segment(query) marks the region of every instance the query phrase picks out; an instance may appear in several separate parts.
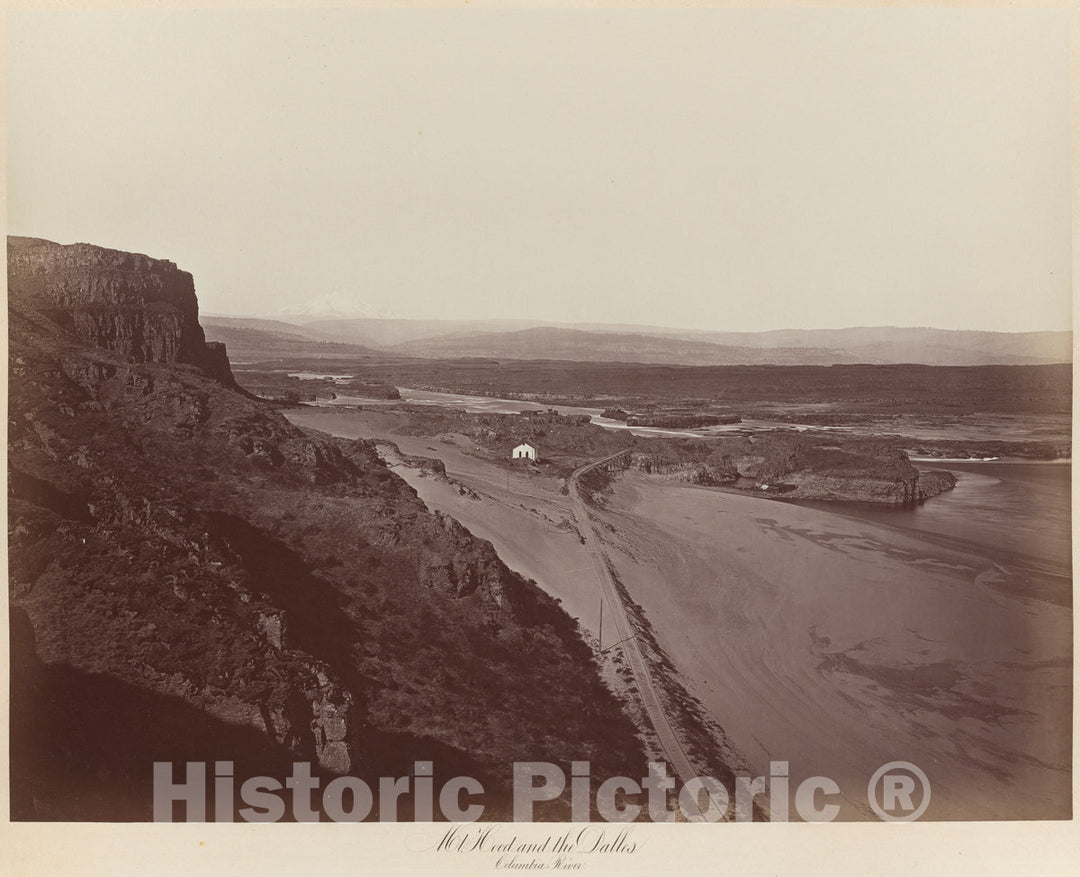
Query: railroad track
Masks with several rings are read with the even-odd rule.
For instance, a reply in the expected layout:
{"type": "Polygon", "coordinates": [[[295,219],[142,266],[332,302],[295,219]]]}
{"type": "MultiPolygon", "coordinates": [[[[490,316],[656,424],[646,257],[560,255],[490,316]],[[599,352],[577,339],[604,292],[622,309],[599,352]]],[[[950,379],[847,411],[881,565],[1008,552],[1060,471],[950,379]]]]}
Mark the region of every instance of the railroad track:
{"type": "MultiPolygon", "coordinates": [[[[615,641],[620,644],[631,670],[644,708],[655,731],[661,748],[669,764],[683,785],[698,775],[674,729],[659,697],[659,691],[636,637],[624,604],[605,559],[601,542],[589,517],[586,505],[579,491],[579,480],[581,476],[595,468],[612,462],[627,452],[621,452],[581,466],[573,472],[568,482],[571,506],[587,550],[591,557],[603,597],[607,604],[617,635],[615,641]]],[[[704,821],[700,816],[690,821],[704,821]]]]}

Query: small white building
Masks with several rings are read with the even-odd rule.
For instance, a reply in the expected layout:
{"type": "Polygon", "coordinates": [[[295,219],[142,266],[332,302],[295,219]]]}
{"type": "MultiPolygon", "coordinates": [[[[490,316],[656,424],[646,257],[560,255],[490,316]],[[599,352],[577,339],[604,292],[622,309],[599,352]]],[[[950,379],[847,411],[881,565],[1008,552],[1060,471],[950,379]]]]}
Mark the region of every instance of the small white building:
{"type": "Polygon", "coordinates": [[[514,448],[512,452],[512,459],[525,459],[536,460],[537,452],[535,447],[527,443],[523,443],[514,448]]]}

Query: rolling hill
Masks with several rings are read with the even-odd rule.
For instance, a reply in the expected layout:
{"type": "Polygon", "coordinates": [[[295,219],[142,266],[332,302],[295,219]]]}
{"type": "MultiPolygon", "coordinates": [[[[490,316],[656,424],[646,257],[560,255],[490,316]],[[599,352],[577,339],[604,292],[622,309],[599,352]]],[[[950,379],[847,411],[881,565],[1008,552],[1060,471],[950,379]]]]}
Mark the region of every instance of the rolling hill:
{"type": "MultiPolygon", "coordinates": [[[[757,332],[724,332],[610,324],[545,324],[523,320],[492,320],[324,319],[300,324],[252,320],[245,330],[267,332],[267,336],[228,339],[223,331],[239,332],[240,326],[223,324],[221,317],[205,320],[212,338],[227,341],[242,359],[249,348],[266,353],[273,342],[298,350],[305,344],[349,344],[393,355],[432,358],[472,357],[563,360],[589,362],[631,362],[680,365],[743,365],[919,364],[956,366],[1050,364],[1071,361],[1072,333],[1067,331],[1009,333],[910,327],[865,327],[757,332]]],[[[309,355],[337,355],[337,349],[308,347],[309,355]]]]}
{"type": "Polygon", "coordinates": [[[714,344],[707,341],[629,333],[592,332],[552,327],[540,327],[508,332],[477,332],[410,341],[389,348],[403,355],[431,357],[477,357],[564,360],[596,362],[606,361],[682,365],[750,365],[767,363],[820,365],[857,362],[855,358],[845,352],[816,347],[788,348],[760,348],[714,344]]]}
{"type": "Polygon", "coordinates": [[[539,327],[509,332],[468,332],[408,341],[388,348],[400,354],[430,357],[479,357],[592,361],[615,361],[686,365],[781,365],[892,364],[908,363],[951,366],[1052,364],[1071,360],[1071,332],[997,333],[890,327],[835,330],[798,330],[762,333],[699,333],[658,335],[632,332],[586,331],[557,327],[539,327]]]}
{"type": "Polygon", "coordinates": [[[201,321],[208,339],[226,344],[232,361],[239,363],[254,362],[286,357],[365,356],[376,355],[377,351],[363,345],[344,342],[309,328],[275,320],[214,316],[203,316],[201,321]]]}

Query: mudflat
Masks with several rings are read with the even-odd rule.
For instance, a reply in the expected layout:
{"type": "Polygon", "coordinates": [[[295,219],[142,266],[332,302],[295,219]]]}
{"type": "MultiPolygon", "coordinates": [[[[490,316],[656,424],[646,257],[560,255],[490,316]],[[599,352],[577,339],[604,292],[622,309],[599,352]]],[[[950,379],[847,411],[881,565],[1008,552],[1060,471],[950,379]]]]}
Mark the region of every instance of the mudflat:
{"type": "MultiPolygon", "coordinates": [[[[985,547],[942,527],[931,533],[889,524],[880,510],[861,518],[847,509],[792,504],[624,472],[614,481],[603,510],[592,511],[610,563],[683,682],[755,775],[768,775],[771,761],[788,761],[792,789],[805,778],[822,775],[836,781],[842,792],[840,820],[876,819],[867,802],[867,784],[876,769],[891,761],[909,761],[926,772],[933,792],[924,820],[1067,819],[1070,807],[1072,610],[1066,569],[1014,549],[1035,547],[1036,539],[988,539],[985,547]]],[[[383,446],[382,455],[430,507],[455,517],[477,536],[491,541],[509,567],[534,579],[596,636],[598,589],[559,480],[481,459],[465,436],[410,437],[394,434],[395,415],[377,411],[298,409],[287,413],[292,422],[343,436],[392,440],[404,455],[439,457],[449,478],[437,477],[383,446]]]]}
{"type": "Polygon", "coordinates": [[[671,483],[628,473],[617,480],[605,514],[610,557],[630,596],[644,608],[659,641],[696,695],[757,773],[767,773],[770,760],[789,761],[793,784],[817,774],[836,780],[845,796],[840,819],[868,818],[866,783],[878,767],[896,759],[912,762],[926,771],[933,790],[928,819],[1067,818],[1070,804],[1071,608],[1030,596],[1010,583],[1022,570],[939,539],[931,543],[918,535],[828,511],[671,483]]]}

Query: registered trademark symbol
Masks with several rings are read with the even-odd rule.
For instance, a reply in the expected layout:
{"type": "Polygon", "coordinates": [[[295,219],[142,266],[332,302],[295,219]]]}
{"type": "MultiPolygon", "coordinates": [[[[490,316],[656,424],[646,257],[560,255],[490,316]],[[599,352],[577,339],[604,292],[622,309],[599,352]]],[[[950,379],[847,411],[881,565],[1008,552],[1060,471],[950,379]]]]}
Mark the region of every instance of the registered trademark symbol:
{"type": "Polygon", "coordinates": [[[872,775],[867,788],[868,803],[881,820],[889,822],[911,822],[917,820],[927,809],[932,794],[927,775],[916,765],[903,761],[893,761],[882,766],[872,775]]]}

